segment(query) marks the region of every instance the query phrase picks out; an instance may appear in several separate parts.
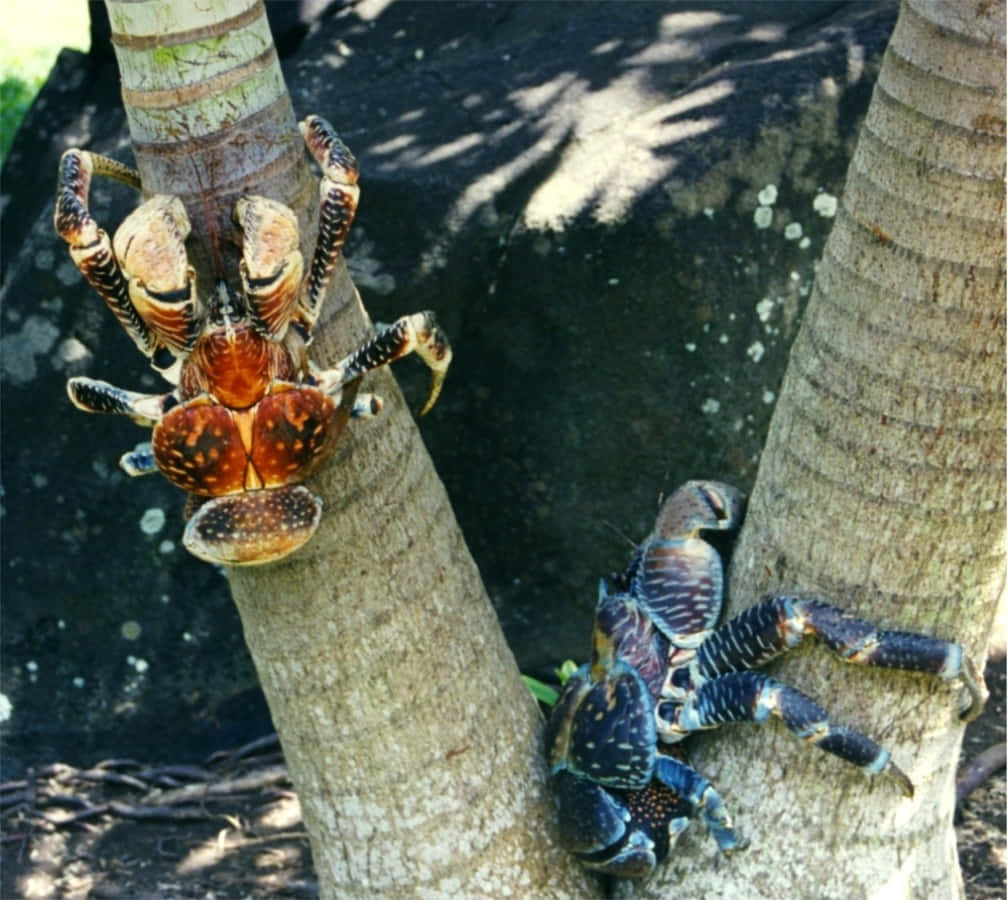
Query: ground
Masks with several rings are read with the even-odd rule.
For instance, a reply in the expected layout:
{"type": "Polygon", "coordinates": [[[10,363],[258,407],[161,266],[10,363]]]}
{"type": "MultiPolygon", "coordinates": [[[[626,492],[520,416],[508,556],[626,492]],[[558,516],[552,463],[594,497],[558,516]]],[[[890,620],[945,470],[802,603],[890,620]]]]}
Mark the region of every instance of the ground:
{"type": "MultiPolygon", "coordinates": [[[[27,778],[0,785],[3,814],[3,863],[0,895],[4,897],[115,898],[156,897],[164,900],[242,898],[315,897],[317,890],[308,841],[302,825],[297,798],[289,782],[276,738],[271,736],[228,752],[214,754],[203,767],[143,763],[126,759],[110,759],[86,771],[58,764],[36,768],[27,778]]],[[[965,775],[979,755],[999,757],[994,771],[959,805],[956,830],[967,900],[999,900],[1005,896],[1005,659],[1000,653],[988,664],[986,676],[992,694],[983,714],[967,728],[960,771],[965,775]]]]}

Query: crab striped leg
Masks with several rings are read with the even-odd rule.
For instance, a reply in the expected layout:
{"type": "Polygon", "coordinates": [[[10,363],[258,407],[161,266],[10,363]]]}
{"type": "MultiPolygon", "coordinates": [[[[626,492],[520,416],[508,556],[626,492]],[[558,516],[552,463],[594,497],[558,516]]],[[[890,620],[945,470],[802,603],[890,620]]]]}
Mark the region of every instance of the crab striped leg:
{"type": "Polygon", "coordinates": [[[913,632],[882,630],[842,609],[816,599],[782,595],[767,597],[715,630],[697,650],[697,671],[705,679],[759,667],[780,654],[796,646],[807,636],[816,637],[846,662],[932,674],[946,680],[961,678],[970,695],[970,703],[959,715],[964,719],[974,718],[982,708],[987,696],[981,678],[959,644],[913,632]]]}
{"type": "Polygon", "coordinates": [[[713,729],[727,723],[740,722],[762,723],[772,715],[776,716],[800,739],[857,766],[871,776],[883,774],[894,780],[906,796],[913,796],[913,786],[906,774],[893,763],[889,752],[860,732],[831,722],[828,713],[807,695],[762,673],[746,671],[729,674],[704,683],[681,705],[669,702],[660,703],[657,711],[659,735],[675,741],[694,731],[713,729]]]}
{"type": "Polygon", "coordinates": [[[402,317],[381,331],[371,340],[338,363],[334,368],[312,373],[319,388],[329,394],[335,394],[345,385],[364,374],[415,352],[431,370],[432,376],[429,396],[420,414],[424,414],[430,410],[439,396],[452,356],[450,345],[431,312],[427,311],[402,317]]]}
{"type": "MultiPolygon", "coordinates": [[[[147,427],[152,427],[158,423],[166,412],[178,402],[174,392],[159,395],[145,394],[129,391],[99,380],[82,377],[74,377],[67,382],[67,391],[71,402],[78,408],[86,412],[125,415],[138,424],[147,427]]],[[[133,477],[151,474],[158,471],[151,444],[147,441],[121,456],[119,463],[124,472],[133,477]]]]}
{"type": "Polygon", "coordinates": [[[333,268],[342,248],[355,214],[360,192],[357,185],[358,169],[354,156],[336,135],[331,125],[323,117],[309,116],[298,124],[307,146],[322,170],[316,244],[300,304],[303,323],[310,332],[318,316],[333,268]]]}
{"type": "Polygon", "coordinates": [[[151,427],[158,423],[168,410],[178,402],[174,392],[157,395],[134,392],[117,387],[104,381],[79,376],[68,379],[67,390],[70,400],[77,408],[87,412],[128,416],[142,426],[151,427]]]}
{"type": "Polygon", "coordinates": [[[59,170],[59,190],[54,216],[54,225],[61,238],[68,244],[71,257],[86,279],[106,303],[144,355],[150,357],[156,349],[155,338],[130,299],[128,282],[117,261],[108,234],[100,228],[90,214],[88,202],[91,179],[95,174],[110,177],[138,190],[140,186],[139,174],[131,168],[108,157],[74,148],[62,154],[59,170]]]}

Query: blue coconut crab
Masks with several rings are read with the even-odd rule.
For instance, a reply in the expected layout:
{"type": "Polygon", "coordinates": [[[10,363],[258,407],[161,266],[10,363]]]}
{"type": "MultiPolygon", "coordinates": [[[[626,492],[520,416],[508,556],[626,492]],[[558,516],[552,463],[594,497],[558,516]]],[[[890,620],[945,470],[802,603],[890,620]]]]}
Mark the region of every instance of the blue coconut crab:
{"type": "Polygon", "coordinates": [[[356,391],[363,374],[415,351],[432,371],[431,390],[421,415],[435,403],[452,356],[448,341],[429,311],[404,316],[328,370],[311,364],[306,353],[330,277],[353,219],[359,195],[357,161],[324,119],[311,115],[299,125],[307,147],[322,169],[316,246],[305,274],[296,215],[282,203],[255,194],[240,197],[232,215],[243,236],[238,293],[222,279],[210,297],[200,298],[184,246],[191,226],[179,197],[154,195],[125,219],[111,240],[90,215],[88,200],[92,175],[104,175],[140,190],[140,174],[115,160],[78,148],[62,155],[54,227],[69,246],[71,258],[151,363],[174,387],[165,394],[139,394],[84,376],[68,380],[70,401],[84,411],[121,414],[153,430],[151,441],[122,456],[120,466],[131,476],[160,472],[191,496],[183,543],[195,556],[217,564],[238,565],[274,562],[300,547],[316,532],[323,504],[302,482],[330,456],[350,417],[374,416],[381,408],[381,398],[356,391]]]}
{"type": "Polygon", "coordinates": [[[715,481],[690,481],[675,492],[662,505],[653,531],[635,552],[627,569],[616,578],[613,592],[600,582],[591,660],[568,680],[547,724],[545,743],[561,841],[590,869],[621,879],[648,877],[668,853],[693,816],[700,816],[723,853],[744,846],[716,789],[675,753],[675,745],[691,734],[732,722],[763,722],[774,714],[798,737],[861,768],[867,775],[889,777],[905,795],[912,795],[913,785],[883,747],[855,730],[831,722],[828,713],[808,696],[755,669],[814,635],[846,662],[928,673],[944,679],[961,679],[971,696],[961,718],[978,715],[986,696],[981,678],[959,644],[916,633],[883,630],[817,598],[793,595],[770,595],[718,628],[724,590],[721,557],[703,535],[736,529],[743,515],[743,498],[735,488],[715,481]]]}

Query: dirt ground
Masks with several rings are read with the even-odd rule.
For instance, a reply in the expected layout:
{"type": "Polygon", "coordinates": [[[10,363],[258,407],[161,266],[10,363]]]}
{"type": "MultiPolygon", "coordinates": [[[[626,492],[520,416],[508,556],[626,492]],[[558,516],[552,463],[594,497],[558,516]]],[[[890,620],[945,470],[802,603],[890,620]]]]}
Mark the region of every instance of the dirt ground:
{"type": "MultiPolygon", "coordinates": [[[[0,811],[2,815],[2,898],[145,898],[219,900],[226,898],[300,898],[317,896],[317,886],[297,799],[291,787],[276,738],[271,735],[236,750],[215,754],[201,767],[109,759],[85,771],[59,763],[37,766],[28,778],[0,785],[0,811]]],[[[959,806],[957,832],[967,900],[998,900],[1005,897],[1006,870],[1005,691],[1005,661],[1001,656],[989,664],[986,675],[992,695],[984,713],[967,729],[960,772],[960,791],[970,779],[981,781],[959,806]]]]}

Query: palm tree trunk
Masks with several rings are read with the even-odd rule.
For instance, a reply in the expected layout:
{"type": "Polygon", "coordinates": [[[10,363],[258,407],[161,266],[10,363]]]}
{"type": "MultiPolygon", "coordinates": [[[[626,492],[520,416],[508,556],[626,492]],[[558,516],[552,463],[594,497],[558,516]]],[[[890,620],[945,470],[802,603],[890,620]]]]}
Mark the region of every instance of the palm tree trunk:
{"type": "Polygon", "coordinates": [[[279,199],[298,212],[307,244],[315,237],[308,216],[315,187],[304,160],[303,147],[262,4],[253,0],[224,0],[211,4],[134,3],[108,0],[107,5],[132,144],[145,195],[174,194],[183,200],[194,229],[187,248],[205,290],[213,283],[205,280],[236,272],[237,246],[226,238],[232,233],[231,212],[236,197],[251,190],[279,199]]]}
{"type": "MultiPolygon", "coordinates": [[[[1005,208],[1005,4],[961,5],[928,0],[907,0],[901,10],[848,174],[844,195],[777,403],[743,534],[733,558],[731,614],[778,588],[819,591],[882,626],[922,631],[960,641],[981,667],[1004,575],[1005,471],[1005,208]]],[[[716,871],[710,868],[707,838],[696,835],[649,888],[649,897],[675,886],[677,897],[951,898],[963,895],[952,827],[954,775],[963,729],[956,716],[957,694],[945,684],[920,676],[843,666],[823,648],[807,648],[779,666],[775,674],[821,700],[840,719],[887,745],[917,787],[912,800],[798,741],[778,727],[739,729],[702,742],[693,761],[717,784],[752,846],[716,871]]]]}
{"type": "MultiPolygon", "coordinates": [[[[538,740],[539,713],[518,672],[418,430],[390,374],[381,371],[365,382],[387,402],[378,420],[352,424],[333,459],[311,486],[326,504],[321,527],[306,549],[276,565],[231,572],[232,591],[301,803],[323,897],[412,894],[584,896],[589,884],[571,859],[549,843],[549,807],[538,740]]],[[[315,236],[308,217],[316,194],[260,1],[236,0],[211,4],[109,2],[110,23],[123,80],[123,97],[144,189],[181,196],[193,222],[196,250],[190,255],[204,286],[238,271],[229,243],[231,206],[244,190],[287,202],[299,215],[306,259],[315,236]]],[[[371,326],[340,260],[311,353],[324,366],[359,344],[371,326]]]]}

